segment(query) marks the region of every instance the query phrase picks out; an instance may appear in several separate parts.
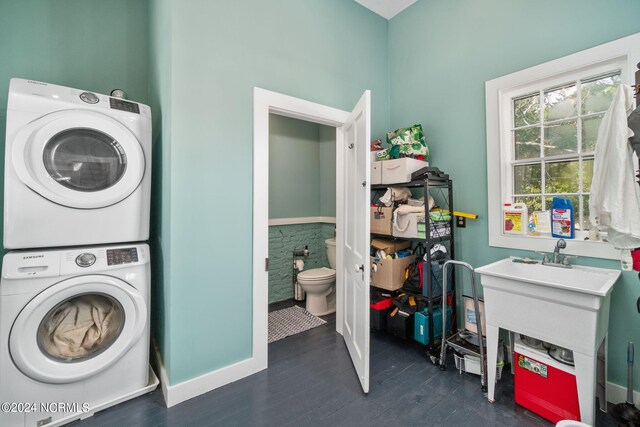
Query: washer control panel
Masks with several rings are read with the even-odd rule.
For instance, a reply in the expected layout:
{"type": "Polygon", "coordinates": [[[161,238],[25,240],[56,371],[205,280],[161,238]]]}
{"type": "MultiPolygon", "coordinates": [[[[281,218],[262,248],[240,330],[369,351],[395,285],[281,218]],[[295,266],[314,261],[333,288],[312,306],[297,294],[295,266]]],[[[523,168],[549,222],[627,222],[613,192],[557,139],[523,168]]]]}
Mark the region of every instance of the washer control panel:
{"type": "Polygon", "coordinates": [[[7,279],[21,279],[29,277],[53,277],[79,274],[102,273],[107,274],[108,271],[120,269],[130,269],[142,267],[149,263],[149,247],[145,244],[129,244],[131,245],[90,247],[62,250],[46,250],[35,252],[16,251],[5,254],[2,265],[2,278],[7,279]]]}
{"type": "Polygon", "coordinates": [[[86,252],[81,254],[76,257],[75,261],[78,266],[83,267],[89,267],[95,263],[96,261],[96,257],[94,254],[86,252]]]}
{"type": "Polygon", "coordinates": [[[106,251],[107,261],[108,266],[138,262],[138,253],[136,247],[127,248],[109,249],[106,251]]]}

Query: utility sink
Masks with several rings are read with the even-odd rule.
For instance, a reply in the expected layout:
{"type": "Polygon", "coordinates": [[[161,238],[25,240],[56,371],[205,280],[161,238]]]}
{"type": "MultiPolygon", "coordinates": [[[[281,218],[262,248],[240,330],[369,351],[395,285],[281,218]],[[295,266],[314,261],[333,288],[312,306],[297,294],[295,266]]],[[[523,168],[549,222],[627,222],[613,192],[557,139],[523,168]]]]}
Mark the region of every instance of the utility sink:
{"type": "MultiPolygon", "coordinates": [[[[504,259],[497,262],[478,268],[477,272],[483,275],[499,277],[516,281],[522,281],[535,285],[600,296],[605,296],[609,294],[620,275],[620,271],[607,269],[574,265],[570,268],[562,268],[539,263],[535,264],[527,264],[513,261],[513,259],[504,259]]],[[[544,288],[539,291],[544,293],[544,288]]]]}
{"type": "MultiPolygon", "coordinates": [[[[487,366],[495,366],[498,332],[500,328],[532,337],[573,351],[581,417],[583,422],[594,424],[595,371],[598,351],[605,357],[611,294],[613,287],[620,275],[621,271],[574,265],[570,268],[561,268],[549,265],[515,262],[511,259],[504,259],[475,270],[481,277],[484,294],[487,341],[487,366]]],[[[488,399],[494,401],[495,373],[488,369],[488,399]]]]}

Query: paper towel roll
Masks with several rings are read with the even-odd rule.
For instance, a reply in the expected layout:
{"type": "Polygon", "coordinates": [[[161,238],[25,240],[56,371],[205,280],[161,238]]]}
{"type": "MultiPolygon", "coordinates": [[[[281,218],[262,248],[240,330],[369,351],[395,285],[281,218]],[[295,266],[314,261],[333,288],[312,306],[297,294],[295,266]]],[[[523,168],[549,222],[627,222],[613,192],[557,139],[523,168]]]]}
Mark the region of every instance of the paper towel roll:
{"type": "Polygon", "coordinates": [[[295,268],[299,271],[303,271],[304,267],[304,261],[302,260],[295,260],[295,268]]]}

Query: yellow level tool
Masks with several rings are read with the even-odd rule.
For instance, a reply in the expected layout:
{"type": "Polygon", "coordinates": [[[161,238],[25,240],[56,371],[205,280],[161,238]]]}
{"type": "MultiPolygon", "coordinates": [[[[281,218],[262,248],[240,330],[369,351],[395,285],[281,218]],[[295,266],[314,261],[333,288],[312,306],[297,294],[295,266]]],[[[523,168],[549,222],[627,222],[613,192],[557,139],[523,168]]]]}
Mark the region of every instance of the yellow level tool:
{"type": "MultiPolygon", "coordinates": [[[[458,216],[473,219],[477,219],[479,215],[475,214],[463,212],[455,211],[453,213],[454,216],[458,216]]],[[[450,213],[450,211],[448,210],[441,209],[440,211],[443,213],[450,213]]]]}

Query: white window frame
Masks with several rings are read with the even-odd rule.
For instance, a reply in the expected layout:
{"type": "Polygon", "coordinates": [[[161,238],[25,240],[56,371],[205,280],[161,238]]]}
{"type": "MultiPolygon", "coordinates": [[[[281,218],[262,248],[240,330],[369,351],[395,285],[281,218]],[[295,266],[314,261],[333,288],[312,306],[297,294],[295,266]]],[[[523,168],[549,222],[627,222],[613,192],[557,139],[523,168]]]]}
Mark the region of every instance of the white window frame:
{"type": "MultiPolygon", "coordinates": [[[[512,100],[516,96],[534,92],[542,87],[551,87],[565,83],[570,80],[588,77],[616,69],[621,69],[621,84],[633,85],[636,65],[640,60],[640,33],[629,36],[492,80],[485,82],[486,104],[488,200],[489,246],[526,250],[551,252],[557,239],[547,236],[503,235],[502,230],[502,206],[505,201],[510,200],[512,183],[511,156],[512,100]]],[[[574,255],[611,259],[620,259],[620,251],[614,248],[611,244],[600,241],[583,240],[583,236],[577,235],[575,239],[567,240],[567,248],[563,252],[574,255]]]]}

